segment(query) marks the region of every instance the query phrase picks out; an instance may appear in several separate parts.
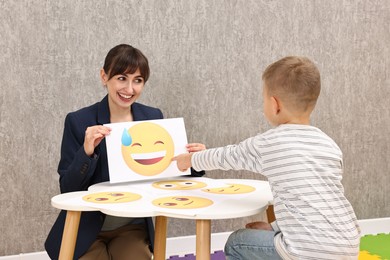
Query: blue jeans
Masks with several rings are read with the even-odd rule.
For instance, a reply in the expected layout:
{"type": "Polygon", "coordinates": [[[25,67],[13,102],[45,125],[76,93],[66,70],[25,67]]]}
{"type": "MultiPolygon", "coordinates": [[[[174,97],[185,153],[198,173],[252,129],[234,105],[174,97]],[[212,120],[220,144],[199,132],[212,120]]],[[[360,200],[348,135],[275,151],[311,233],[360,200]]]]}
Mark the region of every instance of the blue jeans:
{"type": "Polygon", "coordinates": [[[225,254],[228,260],[270,260],[278,260],[282,259],[276,251],[274,243],[274,237],[276,233],[275,231],[271,231],[252,229],[241,229],[232,233],[229,237],[226,243],[225,248],[225,254]]]}

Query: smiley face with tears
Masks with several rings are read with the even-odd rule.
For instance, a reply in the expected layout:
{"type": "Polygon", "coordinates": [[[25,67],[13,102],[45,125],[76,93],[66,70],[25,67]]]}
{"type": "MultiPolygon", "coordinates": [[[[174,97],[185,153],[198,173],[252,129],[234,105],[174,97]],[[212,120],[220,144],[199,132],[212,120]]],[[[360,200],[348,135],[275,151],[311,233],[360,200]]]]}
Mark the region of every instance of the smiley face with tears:
{"type": "Polygon", "coordinates": [[[124,129],[122,136],[122,144],[121,149],[123,158],[129,168],[134,171],[134,172],[144,176],[153,176],[162,173],[169,165],[174,154],[174,143],[172,138],[166,129],[157,124],[148,122],[143,122],[130,127],[128,130],[124,129]]]}

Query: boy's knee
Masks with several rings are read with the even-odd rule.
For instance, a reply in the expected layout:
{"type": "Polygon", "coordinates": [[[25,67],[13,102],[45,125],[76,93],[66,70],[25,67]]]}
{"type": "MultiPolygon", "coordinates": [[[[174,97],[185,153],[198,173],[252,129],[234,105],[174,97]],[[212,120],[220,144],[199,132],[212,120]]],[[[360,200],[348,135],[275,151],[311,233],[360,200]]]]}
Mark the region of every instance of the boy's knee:
{"type": "Polygon", "coordinates": [[[224,252],[228,260],[229,259],[234,259],[230,257],[233,255],[235,242],[233,242],[237,239],[235,239],[236,233],[238,231],[235,231],[231,234],[230,234],[227,240],[224,248],[224,252]]]}
{"type": "Polygon", "coordinates": [[[230,234],[225,245],[225,250],[226,252],[227,248],[236,246],[242,239],[239,237],[242,237],[242,233],[247,229],[239,229],[230,234]]]}
{"type": "Polygon", "coordinates": [[[229,251],[233,244],[235,240],[236,232],[238,231],[234,231],[234,232],[230,234],[226,242],[224,250],[225,252],[229,251]]]}

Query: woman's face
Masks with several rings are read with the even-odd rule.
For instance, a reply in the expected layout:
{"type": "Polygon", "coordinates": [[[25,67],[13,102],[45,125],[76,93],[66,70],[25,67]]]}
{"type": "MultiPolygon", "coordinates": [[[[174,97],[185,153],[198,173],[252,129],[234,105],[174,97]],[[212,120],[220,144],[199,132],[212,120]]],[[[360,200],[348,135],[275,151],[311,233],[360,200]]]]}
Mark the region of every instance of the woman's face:
{"type": "Polygon", "coordinates": [[[128,109],[136,100],[140,95],[143,89],[145,83],[144,79],[141,75],[138,68],[133,74],[124,74],[114,75],[112,78],[108,80],[108,75],[105,74],[104,70],[102,70],[101,75],[103,84],[107,86],[107,89],[110,102],[110,105],[120,109],[128,109]]]}

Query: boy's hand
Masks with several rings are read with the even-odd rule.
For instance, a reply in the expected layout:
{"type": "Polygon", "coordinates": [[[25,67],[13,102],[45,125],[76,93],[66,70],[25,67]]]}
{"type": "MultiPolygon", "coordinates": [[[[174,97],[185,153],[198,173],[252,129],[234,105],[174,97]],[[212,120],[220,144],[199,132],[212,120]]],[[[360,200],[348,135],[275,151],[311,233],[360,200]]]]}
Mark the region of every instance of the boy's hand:
{"type": "Polygon", "coordinates": [[[187,150],[189,153],[194,152],[198,152],[206,149],[206,146],[204,144],[198,143],[191,143],[186,145],[187,150]]]}
{"type": "Polygon", "coordinates": [[[271,224],[265,222],[259,221],[257,222],[248,223],[246,226],[246,228],[251,229],[267,230],[272,231],[273,229],[271,225],[271,224]]]}
{"type": "Polygon", "coordinates": [[[181,154],[172,158],[172,161],[176,161],[177,162],[177,166],[179,170],[183,172],[190,168],[192,166],[191,161],[192,154],[190,153],[186,154],[181,154]]]}

